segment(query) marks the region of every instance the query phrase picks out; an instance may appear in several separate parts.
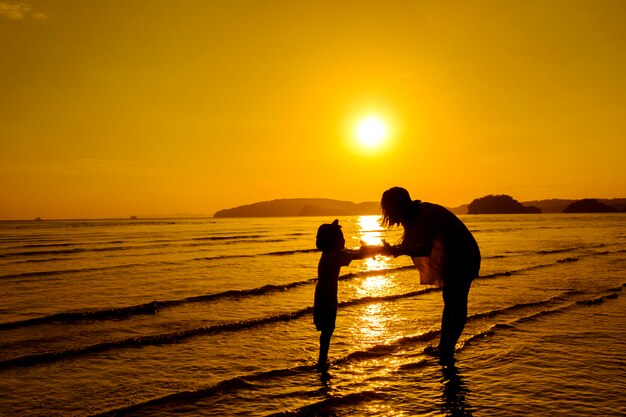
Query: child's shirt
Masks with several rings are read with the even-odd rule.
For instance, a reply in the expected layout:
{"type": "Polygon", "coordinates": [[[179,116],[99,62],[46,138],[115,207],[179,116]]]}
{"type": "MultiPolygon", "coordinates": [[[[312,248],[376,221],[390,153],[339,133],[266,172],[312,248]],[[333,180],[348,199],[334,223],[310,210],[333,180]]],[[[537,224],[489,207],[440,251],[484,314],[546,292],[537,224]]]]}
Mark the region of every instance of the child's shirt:
{"type": "Polygon", "coordinates": [[[323,251],[318,264],[318,279],[315,291],[314,308],[316,311],[329,310],[337,310],[338,300],[337,294],[338,290],[338,279],[341,266],[348,266],[353,259],[357,259],[358,255],[355,251],[343,249],[344,250],[323,251]]]}

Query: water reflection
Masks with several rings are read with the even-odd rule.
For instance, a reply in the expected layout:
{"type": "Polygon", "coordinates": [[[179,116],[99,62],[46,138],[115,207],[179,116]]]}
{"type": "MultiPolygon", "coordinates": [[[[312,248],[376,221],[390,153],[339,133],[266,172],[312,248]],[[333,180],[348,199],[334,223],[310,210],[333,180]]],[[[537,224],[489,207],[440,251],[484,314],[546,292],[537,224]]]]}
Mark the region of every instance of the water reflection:
{"type": "Polygon", "coordinates": [[[330,395],[331,387],[329,383],[332,377],[328,371],[329,370],[323,370],[320,374],[320,381],[322,386],[318,392],[320,394],[326,398],[330,398],[331,394],[330,395]]]}
{"type": "MultiPolygon", "coordinates": [[[[388,308],[381,302],[364,306],[353,330],[355,340],[369,344],[379,343],[388,337],[387,324],[390,318],[388,308]]],[[[359,297],[378,297],[394,293],[395,285],[391,275],[380,274],[366,277],[358,284],[356,291],[359,297]]],[[[358,227],[359,239],[366,244],[375,246],[382,245],[382,234],[384,230],[380,225],[380,216],[360,216],[358,220],[358,227]]],[[[360,264],[363,271],[383,271],[389,268],[389,258],[384,256],[364,259],[360,264]]]]}
{"type": "Polygon", "coordinates": [[[367,245],[382,245],[382,234],[384,230],[380,224],[380,216],[360,216],[358,219],[358,223],[360,238],[360,240],[364,241],[367,245]]]}
{"type": "Polygon", "coordinates": [[[381,337],[385,332],[385,324],[381,317],[382,304],[378,303],[379,304],[371,304],[364,308],[363,314],[361,317],[359,329],[360,331],[360,339],[370,342],[374,342],[379,341],[381,337]]]}
{"type": "Polygon", "coordinates": [[[472,417],[472,407],[466,402],[466,394],[471,392],[467,387],[458,370],[453,364],[448,366],[442,367],[442,397],[441,410],[444,415],[456,417],[459,416],[472,417]]]}
{"type": "MultiPolygon", "coordinates": [[[[367,245],[378,246],[382,245],[382,236],[383,228],[379,225],[379,216],[360,216],[358,219],[359,234],[358,238],[367,245]]],[[[357,290],[360,296],[379,296],[389,294],[389,291],[393,284],[387,275],[380,275],[367,277],[360,285],[357,290]]],[[[366,258],[361,263],[361,269],[364,271],[382,271],[390,268],[390,258],[383,256],[377,256],[373,258],[366,258]]]]}
{"type": "Polygon", "coordinates": [[[370,276],[363,279],[363,280],[356,289],[359,296],[380,296],[390,294],[391,290],[394,285],[389,277],[382,275],[378,275],[374,276],[370,276]]]}
{"type": "Polygon", "coordinates": [[[389,266],[389,258],[385,257],[378,256],[374,258],[367,258],[362,260],[362,268],[367,271],[383,270],[389,266]]]}

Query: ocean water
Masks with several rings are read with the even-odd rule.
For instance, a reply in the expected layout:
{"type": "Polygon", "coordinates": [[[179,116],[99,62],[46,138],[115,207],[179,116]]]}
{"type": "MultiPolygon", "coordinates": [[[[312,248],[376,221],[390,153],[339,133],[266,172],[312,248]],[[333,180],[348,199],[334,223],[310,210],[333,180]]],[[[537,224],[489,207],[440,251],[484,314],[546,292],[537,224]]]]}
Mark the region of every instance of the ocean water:
{"type": "MultiPolygon", "coordinates": [[[[339,313],[330,351],[331,367],[325,375],[314,370],[319,338],[311,319],[318,253],[313,247],[317,225],[334,219],[321,217],[289,218],[0,222],[0,416],[410,416],[415,415],[438,416],[621,416],[626,415],[626,263],[626,214],[460,216],[478,240],[483,257],[481,274],[470,289],[468,322],[457,348],[455,367],[443,368],[423,350],[437,343],[442,305],[441,290],[419,284],[419,275],[408,257],[359,260],[342,269],[339,288],[339,313]]],[[[375,216],[340,217],[348,247],[358,247],[360,239],[372,244],[397,241],[400,230],[381,230],[375,216]]]]}

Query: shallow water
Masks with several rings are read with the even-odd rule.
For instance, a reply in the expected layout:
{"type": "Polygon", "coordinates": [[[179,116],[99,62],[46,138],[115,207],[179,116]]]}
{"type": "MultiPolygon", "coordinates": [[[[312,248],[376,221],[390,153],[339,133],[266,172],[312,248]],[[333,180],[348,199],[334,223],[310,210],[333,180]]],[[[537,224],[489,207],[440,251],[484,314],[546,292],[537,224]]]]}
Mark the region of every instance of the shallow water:
{"type": "MultiPolygon", "coordinates": [[[[468,323],[458,347],[456,368],[440,368],[423,348],[437,342],[442,302],[439,289],[419,285],[418,273],[408,258],[362,260],[343,268],[339,289],[340,308],[330,353],[332,364],[327,375],[314,371],[319,336],[312,323],[312,305],[318,254],[313,248],[317,225],[332,218],[308,218],[19,222],[0,222],[0,280],[4,292],[0,311],[0,414],[5,415],[63,416],[112,415],[351,415],[454,415],[495,416],[540,415],[626,415],[626,308],[622,289],[626,281],[626,216],[622,214],[598,215],[462,215],[480,245],[483,258],[481,277],[474,282],[470,294],[468,323]]],[[[348,246],[397,240],[400,231],[381,231],[375,217],[340,217],[348,246]]]]}

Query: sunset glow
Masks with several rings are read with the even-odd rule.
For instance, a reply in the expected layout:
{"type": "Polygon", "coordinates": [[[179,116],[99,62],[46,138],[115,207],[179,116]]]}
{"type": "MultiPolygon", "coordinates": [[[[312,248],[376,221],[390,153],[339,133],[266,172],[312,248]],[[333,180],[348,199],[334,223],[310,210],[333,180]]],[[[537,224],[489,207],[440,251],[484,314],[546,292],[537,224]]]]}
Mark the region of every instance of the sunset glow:
{"type": "Polygon", "coordinates": [[[179,8],[167,2],[108,2],[0,0],[0,52],[11,64],[0,66],[0,199],[0,219],[120,218],[194,214],[211,216],[218,210],[275,199],[316,197],[355,202],[377,202],[384,190],[397,184],[410,190],[414,198],[456,207],[488,194],[508,194],[520,201],[557,198],[624,198],[626,171],[622,170],[626,113],[626,1],[549,2],[457,3],[400,0],[391,7],[386,3],[322,2],[218,2],[188,0],[179,8]]]}

